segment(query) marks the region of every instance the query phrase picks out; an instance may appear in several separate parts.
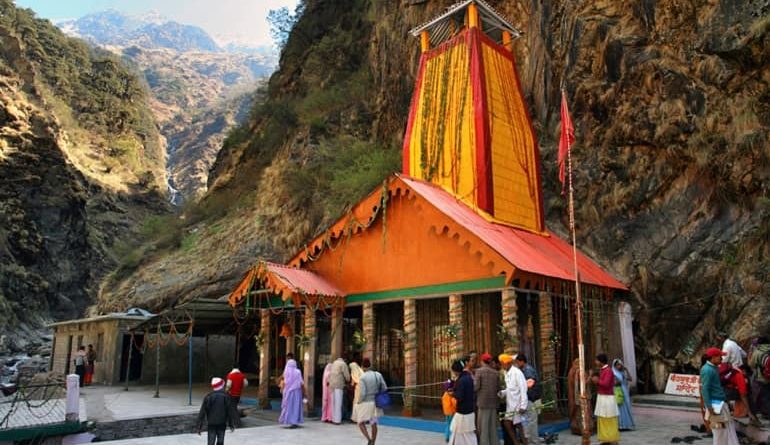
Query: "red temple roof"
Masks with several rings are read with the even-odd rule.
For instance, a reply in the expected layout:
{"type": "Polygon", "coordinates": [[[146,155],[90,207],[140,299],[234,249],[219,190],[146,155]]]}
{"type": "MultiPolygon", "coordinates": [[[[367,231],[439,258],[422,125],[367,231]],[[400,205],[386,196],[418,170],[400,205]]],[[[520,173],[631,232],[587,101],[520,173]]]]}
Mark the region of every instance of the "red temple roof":
{"type": "MultiPolygon", "coordinates": [[[[518,269],[534,274],[566,280],[574,280],[572,249],[571,245],[549,230],[549,237],[489,221],[449,193],[432,184],[399,175],[402,180],[413,190],[447,216],[474,234],[518,269]]],[[[627,291],[627,287],[578,250],[578,267],[582,284],[583,283],[627,291]]]]}

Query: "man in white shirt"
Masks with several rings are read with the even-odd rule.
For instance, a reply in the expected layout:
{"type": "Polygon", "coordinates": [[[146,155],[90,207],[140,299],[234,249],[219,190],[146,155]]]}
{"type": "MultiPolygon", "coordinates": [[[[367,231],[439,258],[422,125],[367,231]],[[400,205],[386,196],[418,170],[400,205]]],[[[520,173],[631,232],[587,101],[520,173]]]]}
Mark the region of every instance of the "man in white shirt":
{"type": "Polygon", "coordinates": [[[523,373],[518,367],[513,365],[514,357],[506,354],[501,354],[498,358],[501,365],[506,371],[505,378],[505,388],[497,394],[506,401],[506,411],[503,423],[505,430],[515,445],[528,445],[523,428],[522,422],[525,417],[528,404],[527,389],[527,384],[526,379],[523,373]]]}
{"type": "Polygon", "coordinates": [[[729,338],[727,332],[719,332],[716,337],[717,341],[722,343],[722,351],[726,353],[723,362],[731,364],[733,368],[737,369],[741,367],[743,364],[747,354],[735,341],[729,338]]]}

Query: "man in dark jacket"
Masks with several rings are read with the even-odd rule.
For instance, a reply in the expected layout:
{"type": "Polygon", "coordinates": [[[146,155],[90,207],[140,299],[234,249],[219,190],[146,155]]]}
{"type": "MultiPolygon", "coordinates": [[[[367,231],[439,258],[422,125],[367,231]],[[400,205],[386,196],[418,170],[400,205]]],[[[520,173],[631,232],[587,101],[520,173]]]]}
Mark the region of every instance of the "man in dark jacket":
{"type": "Polygon", "coordinates": [[[474,377],[474,385],[476,392],[476,398],[478,411],[477,430],[479,434],[479,445],[498,445],[498,419],[497,410],[499,403],[498,393],[501,389],[499,372],[491,367],[492,357],[489,353],[485,353],[481,355],[482,366],[476,370],[474,377]]]}
{"type": "Polygon", "coordinates": [[[208,437],[208,445],[224,445],[225,430],[228,425],[233,432],[234,430],[234,422],[231,414],[230,401],[230,396],[224,391],[225,383],[223,379],[216,377],[212,379],[211,384],[213,391],[206,395],[202,403],[198,418],[198,434],[201,435],[203,423],[205,417],[207,423],[208,437]]]}

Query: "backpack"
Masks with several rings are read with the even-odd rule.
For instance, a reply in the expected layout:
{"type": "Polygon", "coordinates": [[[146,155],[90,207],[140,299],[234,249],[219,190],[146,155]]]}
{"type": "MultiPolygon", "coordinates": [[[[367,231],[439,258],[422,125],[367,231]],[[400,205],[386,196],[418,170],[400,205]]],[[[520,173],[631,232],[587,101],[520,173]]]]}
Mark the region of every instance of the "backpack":
{"type": "Polygon", "coordinates": [[[720,380],[721,386],[726,386],[730,385],[733,377],[737,371],[730,363],[723,363],[719,365],[718,369],[720,380]]]}
{"type": "Polygon", "coordinates": [[[761,359],[760,364],[760,371],[762,375],[766,380],[770,380],[770,353],[766,353],[761,359]]]}

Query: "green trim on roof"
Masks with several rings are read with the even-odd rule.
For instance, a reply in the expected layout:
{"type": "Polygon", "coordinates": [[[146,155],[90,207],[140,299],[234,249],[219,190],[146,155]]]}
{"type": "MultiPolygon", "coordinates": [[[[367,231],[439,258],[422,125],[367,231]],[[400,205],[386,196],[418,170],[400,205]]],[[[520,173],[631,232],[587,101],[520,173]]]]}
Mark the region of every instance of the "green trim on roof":
{"type": "Polygon", "coordinates": [[[505,287],[505,276],[494,277],[474,280],[407,288],[377,292],[353,294],[347,296],[345,299],[345,304],[369,302],[397,298],[401,297],[404,298],[439,294],[448,294],[458,292],[463,292],[490,289],[496,289],[505,287]]]}

